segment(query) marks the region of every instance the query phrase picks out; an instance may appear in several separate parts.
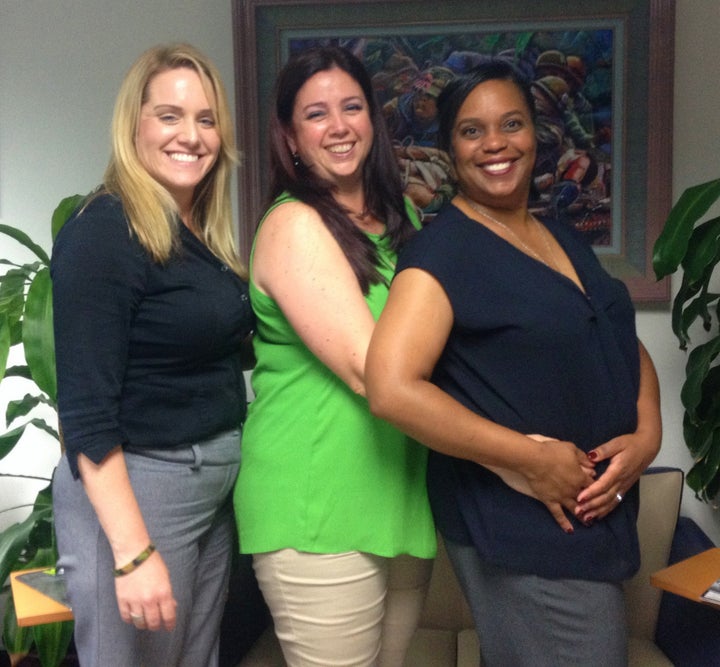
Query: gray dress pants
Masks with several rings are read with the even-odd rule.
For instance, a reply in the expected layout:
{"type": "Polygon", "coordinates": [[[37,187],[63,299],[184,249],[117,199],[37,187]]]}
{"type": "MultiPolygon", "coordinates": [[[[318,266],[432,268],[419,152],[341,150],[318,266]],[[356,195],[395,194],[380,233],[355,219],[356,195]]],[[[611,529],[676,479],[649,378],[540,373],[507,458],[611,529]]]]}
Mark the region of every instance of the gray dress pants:
{"type": "Polygon", "coordinates": [[[231,496],[240,461],[240,433],[232,431],[208,440],[172,450],[125,451],[125,456],[131,482],[150,535],[168,567],[177,604],[177,625],[173,632],[140,630],[122,621],[118,611],[113,573],[114,561],[110,547],[80,481],[72,478],[66,457],[61,458],[53,480],[53,502],[59,554],[58,566],[65,571],[69,597],[75,619],[75,642],[82,667],[215,667],[218,663],[219,629],[227,593],[234,531],[231,496]]]}

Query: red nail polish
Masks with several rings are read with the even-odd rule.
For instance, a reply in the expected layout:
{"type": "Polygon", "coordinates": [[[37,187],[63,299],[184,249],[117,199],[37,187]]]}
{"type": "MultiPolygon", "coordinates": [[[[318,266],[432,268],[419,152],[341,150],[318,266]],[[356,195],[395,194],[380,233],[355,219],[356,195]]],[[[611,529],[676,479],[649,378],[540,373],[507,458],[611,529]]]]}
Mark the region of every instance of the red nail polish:
{"type": "Polygon", "coordinates": [[[591,451],[587,453],[587,458],[592,461],[595,461],[597,458],[597,452],[593,451],[591,451]]]}
{"type": "Polygon", "coordinates": [[[572,534],[574,533],[574,529],[572,526],[564,530],[568,534],[572,534]]]}

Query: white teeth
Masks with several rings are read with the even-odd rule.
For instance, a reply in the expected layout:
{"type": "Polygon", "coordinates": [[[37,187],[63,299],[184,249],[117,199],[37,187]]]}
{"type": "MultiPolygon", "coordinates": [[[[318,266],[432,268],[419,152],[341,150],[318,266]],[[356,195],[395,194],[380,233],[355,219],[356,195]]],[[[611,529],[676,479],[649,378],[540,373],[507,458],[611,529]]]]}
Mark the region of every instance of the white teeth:
{"type": "Polygon", "coordinates": [[[336,145],[328,147],[328,151],[334,153],[345,153],[351,150],[354,144],[351,143],[346,143],[348,144],[336,145]]]}
{"type": "Polygon", "coordinates": [[[511,166],[511,161],[506,162],[498,163],[484,165],[484,169],[491,172],[499,172],[503,171],[507,169],[511,166]]]}
{"type": "Polygon", "coordinates": [[[198,160],[198,155],[194,155],[182,153],[174,153],[170,154],[170,158],[177,161],[186,162],[194,162],[198,160]]]}

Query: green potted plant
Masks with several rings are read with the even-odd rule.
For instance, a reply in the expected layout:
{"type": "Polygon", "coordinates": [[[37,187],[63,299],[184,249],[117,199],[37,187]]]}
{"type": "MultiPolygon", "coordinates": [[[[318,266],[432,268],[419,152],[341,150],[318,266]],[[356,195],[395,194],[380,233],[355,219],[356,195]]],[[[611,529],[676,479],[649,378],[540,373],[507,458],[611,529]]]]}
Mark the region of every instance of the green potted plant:
{"type": "Polygon", "coordinates": [[[673,273],[681,266],[683,270],[682,284],[672,303],[672,328],[679,341],[681,349],[686,350],[691,343],[690,332],[692,326],[699,320],[707,334],[703,343],[694,345],[687,359],[686,378],[681,391],[681,398],[684,409],[683,429],[684,439],[695,461],[685,479],[698,498],[706,502],[713,502],[720,492],[720,368],[717,358],[720,353],[720,291],[720,285],[713,286],[713,273],[720,260],[720,217],[703,220],[713,204],[720,199],[720,178],[687,188],[672,209],[654,246],[653,265],[658,279],[673,273]]]}
{"type": "MultiPolygon", "coordinates": [[[[32,427],[49,434],[60,442],[58,430],[42,416],[35,416],[43,405],[45,413],[56,410],[56,387],[54,343],[52,323],[52,298],[48,254],[24,232],[14,227],[0,224],[0,234],[12,239],[32,252],[36,258],[33,262],[19,264],[0,258],[0,264],[10,267],[0,277],[0,384],[13,379],[16,385],[21,385],[20,378],[33,383],[35,391],[17,399],[9,401],[5,415],[6,431],[0,435],[0,460],[21,446],[27,453],[27,458],[32,461],[32,427]],[[7,367],[10,350],[21,348],[25,364],[7,367]]],[[[51,493],[51,480],[47,478],[47,484],[37,495],[29,515],[21,522],[12,524],[0,532],[0,585],[6,585],[10,571],[35,567],[54,566],[57,556],[54,532],[51,493]]],[[[63,662],[72,634],[72,622],[44,624],[28,628],[18,628],[13,604],[8,604],[3,621],[2,633],[3,643],[14,665],[35,646],[42,667],[56,667],[63,662]]],[[[52,215],[52,239],[84,197],[76,195],[62,200],[52,215]]],[[[32,474],[0,473],[2,477],[42,479],[32,474]]],[[[0,513],[17,508],[0,509],[0,513]]]]}

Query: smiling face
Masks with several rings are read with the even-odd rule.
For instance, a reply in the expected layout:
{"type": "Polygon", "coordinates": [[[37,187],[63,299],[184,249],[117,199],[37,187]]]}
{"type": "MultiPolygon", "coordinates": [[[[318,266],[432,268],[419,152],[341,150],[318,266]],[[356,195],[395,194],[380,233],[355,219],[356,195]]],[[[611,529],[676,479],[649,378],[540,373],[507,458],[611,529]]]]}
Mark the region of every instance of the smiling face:
{"type": "Polygon", "coordinates": [[[215,99],[208,100],[200,78],[194,70],[187,68],[178,68],[161,72],[152,78],[148,85],[147,98],[141,108],[135,144],[139,160],[151,176],[171,193],[180,207],[181,215],[189,210],[195,188],[212,168],[218,156],[221,140],[216,126],[215,99]]]}
{"type": "Polygon", "coordinates": [[[534,126],[530,110],[521,91],[515,83],[501,79],[491,79],[476,86],[467,97],[459,109],[452,131],[452,143],[456,172],[460,187],[472,199],[491,208],[512,208],[526,205],[536,156],[536,143],[534,126]]]}
{"type": "Polygon", "coordinates": [[[335,68],[318,72],[308,79],[298,91],[294,105],[288,145],[292,153],[297,153],[304,164],[319,176],[342,188],[355,187],[362,184],[362,170],[373,143],[374,133],[369,111],[369,106],[361,87],[355,79],[342,69],[335,68]]]}

